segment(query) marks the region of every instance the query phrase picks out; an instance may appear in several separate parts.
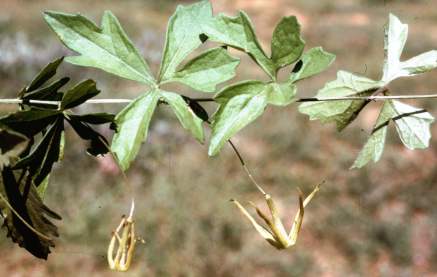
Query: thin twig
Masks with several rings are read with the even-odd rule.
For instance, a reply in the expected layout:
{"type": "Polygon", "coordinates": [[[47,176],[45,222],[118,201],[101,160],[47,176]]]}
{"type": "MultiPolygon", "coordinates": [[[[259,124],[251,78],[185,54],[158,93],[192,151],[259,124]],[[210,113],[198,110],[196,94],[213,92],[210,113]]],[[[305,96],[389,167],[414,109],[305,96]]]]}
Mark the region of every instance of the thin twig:
{"type": "MultiPolygon", "coordinates": [[[[295,101],[297,102],[310,102],[333,101],[356,100],[383,101],[388,100],[424,99],[430,99],[437,98],[437,94],[421,94],[417,95],[400,95],[378,96],[379,95],[365,97],[355,96],[331,97],[318,97],[300,98],[295,101]]],[[[32,104],[47,105],[58,106],[61,101],[40,100],[31,100],[11,99],[0,99],[0,104],[20,104],[27,103],[32,104]]],[[[109,99],[92,99],[85,102],[87,104],[124,104],[129,103],[133,101],[133,99],[119,98],[109,99]]],[[[193,98],[194,101],[199,102],[214,102],[214,98],[193,98]]]]}

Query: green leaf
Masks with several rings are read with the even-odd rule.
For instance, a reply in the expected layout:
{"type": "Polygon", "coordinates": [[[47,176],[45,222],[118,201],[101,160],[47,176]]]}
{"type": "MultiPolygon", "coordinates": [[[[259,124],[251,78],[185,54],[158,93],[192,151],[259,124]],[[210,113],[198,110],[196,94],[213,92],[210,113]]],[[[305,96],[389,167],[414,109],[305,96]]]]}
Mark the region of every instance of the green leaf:
{"type": "Polygon", "coordinates": [[[426,72],[427,72],[437,67],[437,51],[435,50],[429,51],[412,58],[404,62],[399,61],[408,36],[408,24],[402,24],[400,20],[394,15],[390,13],[389,22],[385,29],[385,57],[382,80],[387,84],[396,78],[412,76],[426,72]]]}
{"type": "Polygon", "coordinates": [[[275,79],[276,71],[276,66],[268,56],[265,53],[260,44],[256,36],[254,29],[250,20],[246,13],[240,12],[237,17],[231,17],[221,14],[217,16],[204,27],[205,33],[211,41],[219,42],[232,47],[243,51],[249,54],[273,80],[275,79]]]}
{"type": "Polygon", "coordinates": [[[46,177],[36,189],[39,196],[42,200],[44,199],[45,195],[46,192],[49,184],[50,176],[51,175],[47,175],[46,177]]]}
{"type": "Polygon", "coordinates": [[[236,96],[244,94],[245,95],[255,95],[260,93],[264,91],[266,86],[263,82],[255,80],[247,80],[234,84],[230,85],[224,88],[216,94],[214,98],[216,102],[221,103],[226,103],[232,98],[236,96]]]}
{"type": "Polygon", "coordinates": [[[5,166],[9,166],[15,162],[19,157],[22,152],[26,149],[29,142],[25,136],[10,129],[5,126],[0,126],[0,170],[2,170],[5,166]]]}
{"type": "Polygon", "coordinates": [[[387,130],[389,122],[395,115],[390,103],[386,101],[383,106],[370,136],[351,168],[361,168],[371,161],[375,162],[379,161],[382,155],[384,149],[386,138],[387,130]]]}
{"type": "Polygon", "coordinates": [[[62,62],[64,58],[62,57],[50,63],[43,68],[31,82],[29,86],[26,87],[25,92],[26,93],[32,92],[33,91],[39,88],[56,74],[57,69],[62,62]]]}
{"type": "Polygon", "coordinates": [[[66,46],[81,55],[69,57],[65,59],[70,63],[81,66],[86,66],[98,68],[121,77],[154,86],[155,82],[147,64],[126,34],[115,16],[111,12],[107,11],[103,15],[101,28],[97,27],[94,23],[81,15],[77,14],[71,14],[49,11],[44,13],[45,20],[66,46]]]}
{"type": "Polygon", "coordinates": [[[248,94],[242,94],[234,97],[225,103],[221,105],[219,109],[214,116],[214,120],[212,124],[212,132],[208,154],[212,156],[216,155],[227,141],[229,139],[236,133],[261,115],[266,107],[267,103],[267,95],[264,93],[254,95],[248,94]]]}
{"type": "Polygon", "coordinates": [[[175,93],[169,92],[161,91],[161,95],[164,99],[170,106],[174,112],[180,122],[185,129],[191,132],[191,133],[199,142],[203,143],[204,139],[204,135],[202,123],[204,121],[195,114],[181,96],[175,93]]]}
{"type": "Polygon", "coordinates": [[[323,71],[329,67],[335,59],[335,55],[324,51],[321,47],[317,47],[311,49],[303,54],[301,60],[302,64],[299,70],[291,75],[290,79],[294,82],[313,76],[323,71]]]}
{"type": "Polygon", "coordinates": [[[54,164],[61,159],[61,141],[64,128],[63,122],[63,118],[59,117],[54,124],[51,125],[41,140],[27,156],[18,161],[14,168],[15,169],[25,169],[29,171],[32,176],[34,184],[38,187],[50,173],[54,164]]]}
{"type": "Polygon", "coordinates": [[[399,101],[394,100],[389,102],[394,112],[395,116],[393,119],[399,136],[406,147],[410,149],[423,149],[429,147],[429,141],[431,137],[430,129],[430,125],[434,122],[433,116],[424,110],[403,103],[399,101]]]}
{"type": "Polygon", "coordinates": [[[167,28],[166,39],[163,56],[160,69],[159,80],[164,82],[173,78],[178,66],[191,52],[202,44],[200,36],[204,31],[203,30],[204,26],[212,19],[212,8],[209,1],[203,1],[187,6],[178,6],[175,12],[171,17],[167,28]]]}
{"type": "Polygon", "coordinates": [[[275,83],[271,83],[267,85],[266,92],[268,96],[268,100],[267,98],[268,103],[273,105],[280,106],[286,106],[295,101],[295,97],[296,95],[297,89],[296,85],[289,83],[281,83],[283,84],[275,83]]]}
{"type": "Polygon", "coordinates": [[[1,210],[0,215],[4,217],[4,222],[3,226],[7,228],[7,236],[11,238],[13,242],[24,248],[37,258],[46,259],[50,251],[50,247],[54,247],[54,238],[58,237],[58,232],[57,228],[48,218],[60,220],[62,218],[43,204],[30,177],[22,173],[18,174],[19,178],[16,177],[11,169],[7,167],[3,169],[0,178],[0,204],[1,210]],[[24,223],[23,220],[34,229],[45,236],[46,238],[39,236],[24,223]],[[19,214],[20,218],[12,211],[11,207],[19,214]]]}
{"type": "MultiPolygon", "coordinates": [[[[363,100],[342,100],[340,101],[317,101],[304,103],[299,106],[299,111],[310,116],[310,120],[319,120],[323,123],[331,122],[335,122],[339,131],[343,130],[348,125],[354,120],[369,101],[363,100]]],[[[358,76],[352,74],[344,71],[339,71],[336,80],[328,83],[320,90],[316,96],[317,98],[330,97],[359,96],[370,96],[374,91],[382,86],[381,82],[358,76]]]]}
{"type": "Polygon", "coordinates": [[[231,57],[226,50],[221,47],[218,48],[210,49],[187,63],[182,69],[175,73],[173,78],[168,81],[178,81],[187,85],[197,90],[205,92],[215,92],[217,85],[227,81],[235,76],[235,70],[239,63],[239,59],[231,57]]]}
{"type": "Polygon", "coordinates": [[[109,152],[109,144],[105,137],[96,131],[92,128],[85,122],[79,121],[81,120],[77,117],[68,116],[67,120],[72,127],[79,136],[84,140],[90,140],[90,145],[88,149],[87,148],[87,153],[94,156],[103,155],[109,152]]]}
{"type": "Polygon", "coordinates": [[[298,60],[302,54],[305,44],[304,40],[300,37],[300,25],[297,20],[296,16],[288,16],[290,17],[285,17],[279,22],[274,31],[272,39],[271,44],[272,57],[271,58],[277,69],[278,69],[291,64],[298,60]]]}
{"type": "Polygon", "coordinates": [[[61,106],[61,110],[68,109],[75,107],[83,103],[87,100],[99,94],[100,92],[96,87],[96,83],[92,80],[87,80],[78,84],[74,87],[66,92],[62,99],[61,106]]]}
{"type": "Polygon", "coordinates": [[[136,156],[140,148],[141,144],[147,136],[150,122],[160,96],[158,90],[151,90],[149,93],[142,95],[136,99],[127,106],[117,115],[115,120],[118,127],[118,131],[114,136],[111,148],[116,155],[122,169],[127,170],[131,162],[136,156]]]}

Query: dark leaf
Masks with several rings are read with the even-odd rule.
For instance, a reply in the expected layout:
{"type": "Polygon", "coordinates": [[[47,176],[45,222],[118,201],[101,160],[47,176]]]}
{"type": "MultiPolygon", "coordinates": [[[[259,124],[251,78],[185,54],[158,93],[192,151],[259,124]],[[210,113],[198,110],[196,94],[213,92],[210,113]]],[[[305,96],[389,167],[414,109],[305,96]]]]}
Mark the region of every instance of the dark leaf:
{"type": "Polygon", "coordinates": [[[31,110],[23,111],[19,111],[5,116],[0,118],[0,124],[6,125],[13,130],[23,134],[30,138],[43,130],[50,125],[59,117],[60,113],[59,111],[49,110],[43,110],[33,109],[31,110]]]}
{"type": "Polygon", "coordinates": [[[0,200],[1,214],[4,218],[4,222],[3,226],[7,229],[7,236],[11,237],[12,241],[24,248],[37,258],[47,259],[51,247],[55,247],[53,239],[58,236],[58,232],[57,228],[48,218],[61,220],[61,217],[45,206],[38,194],[30,176],[22,173],[18,178],[10,168],[7,167],[3,169],[0,180],[0,200]],[[38,235],[34,230],[41,233],[38,235]],[[35,230],[30,229],[30,226],[35,230]]]}
{"type": "Polygon", "coordinates": [[[188,97],[184,96],[182,96],[184,100],[188,105],[194,113],[195,115],[201,119],[206,122],[209,120],[209,116],[206,110],[197,102],[188,97]]]}
{"type": "Polygon", "coordinates": [[[63,86],[69,82],[70,78],[66,77],[64,77],[43,88],[38,89],[23,96],[22,99],[27,100],[31,99],[34,100],[55,100],[53,101],[62,100],[59,97],[58,90],[63,87],[63,86]]]}
{"type": "Polygon", "coordinates": [[[61,145],[62,133],[64,129],[63,118],[59,117],[55,123],[50,126],[42,139],[36,147],[25,157],[18,161],[14,168],[17,169],[27,169],[33,177],[34,184],[38,187],[50,173],[55,162],[60,160],[61,149],[61,145]]]}
{"type": "Polygon", "coordinates": [[[67,120],[76,132],[82,139],[90,141],[90,146],[86,151],[91,155],[96,156],[106,154],[109,150],[108,146],[109,144],[105,137],[93,129],[85,122],[79,121],[77,117],[68,117],[67,120]]]}
{"type": "Polygon", "coordinates": [[[25,93],[27,93],[31,92],[40,87],[46,82],[53,77],[56,73],[57,69],[62,62],[64,58],[62,57],[50,63],[40,71],[36,77],[33,80],[29,86],[25,89],[25,93]]]}
{"type": "Polygon", "coordinates": [[[8,166],[18,159],[20,154],[25,150],[29,142],[27,138],[23,135],[19,133],[13,131],[6,127],[0,125],[0,170],[2,170],[4,166],[8,166]]]}
{"type": "Polygon", "coordinates": [[[76,86],[65,93],[61,104],[61,109],[69,109],[79,105],[83,103],[87,100],[95,96],[101,92],[96,88],[96,83],[92,80],[86,80],[77,85],[76,86]]]}
{"type": "Polygon", "coordinates": [[[73,118],[79,121],[90,124],[97,125],[111,123],[113,123],[115,117],[113,114],[105,113],[93,113],[95,114],[77,115],[69,115],[69,117],[73,118]]]}

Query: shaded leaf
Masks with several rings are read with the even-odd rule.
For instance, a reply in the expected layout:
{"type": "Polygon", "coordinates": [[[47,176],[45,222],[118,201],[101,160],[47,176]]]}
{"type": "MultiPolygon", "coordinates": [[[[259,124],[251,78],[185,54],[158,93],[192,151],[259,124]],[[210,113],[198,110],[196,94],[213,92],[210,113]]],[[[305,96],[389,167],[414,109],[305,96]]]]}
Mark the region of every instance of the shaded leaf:
{"type": "Polygon", "coordinates": [[[55,162],[60,161],[62,132],[64,131],[63,118],[59,117],[48,129],[41,140],[28,155],[19,160],[13,169],[27,169],[32,176],[34,184],[38,187],[50,173],[55,162]]]}
{"type": "Polygon", "coordinates": [[[87,80],[78,84],[74,87],[67,91],[64,95],[62,99],[61,105],[61,109],[69,109],[77,106],[83,103],[87,100],[99,94],[100,92],[96,87],[96,83],[92,80],[87,80]]]}
{"type": "Polygon", "coordinates": [[[235,70],[239,63],[239,59],[234,58],[228,54],[228,53],[224,48],[218,47],[207,51],[196,57],[187,63],[182,69],[175,73],[173,78],[169,81],[178,81],[187,85],[197,90],[205,92],[215,92],[217,84],[227,81],[235,76],[235,70]]]}
{"type": "Polygon", "coordinates": [[[197,117],[198,117],[204,121],[206,121],[206,123],[209,119],[209,116],[207,111],[197,102],[188,97],[184,96],[182,96],[184,100],[188,105],[197,117]]]}
{"type": "Polygon", "coordinates": [[[59,38],[68,48],[79,53],[79,56],[66,57],[66,61],[73,64],[83,66],[95,67],[124,78],[147,84],[153,86],[155,82],[151,74],[149,67],[133,44],[127,36],[117,19],[111,12],[107,11],[103,15],[101,28],[98,27],[91,21],[79,14],[71,14],[49,11],[44,13],[44,17],[46,21],[59,38]]]}
{"type": "MultiPolygon", "coordinates": [[[[342,100],[340,101],[320,101],[303,103],[299,107],[299,112],[309,115],[310,120],[319,120],[323,123],[331,122],[335,122],[339,131],[341,131],[357,117],[360,112],[369,101],[363,100],[342,100]]],[[[357,96],[370,96],[374,91],[382,86],[381,82],[358,76],[352,74],[344,71],[339,71],[336,80],[328,83],[316,95],[317,98],[330,97],[357,96]]]]}
{"type": "Polygon", "coordinates": [[[27,136],[28,137],[32,137],[43,130],[49,125],[53,123],[58,117],[60,113],[59,111],[45,110],[40,110],[35,109],[27,111],[19,111],[5,116],[0,118],[0,124],[5,125],[14,130],[27,136]]]}
{"type": "Polygon", "coordinates": [[[151,119],[159,99],[159,91],[153,90],[148,93],[143,95],[142,95],[136,99],[127,106],[117,115],[115,120],[118,127],[117,133],[114,136],[111,148],[116,155],[122,169],[127,170],[131,162],[136,156],[140,148],[142,142],[146,139],[151,119]]]}
{"type": "Polygon", "coordinates": [[[94,156],[103,155],[109,152],[109,144],[105,137],[93,129],[85,122],[79,121],[81,120],[77,117],[68,116],[67,120],[72,127],[75,131],[82,139],[90,141],[90,145],[88,149],[87,148],[87,153],[94,156]]]}
{"type": "Polygon", "coordinates": [[[267,95],[262,93],[254,95],[248,94],[243,94],[233,97],[228,101],[221,105],[219,109],[214,116],[214,120],[212,124],[212,133],[208,153],[211,156],[216,155],[227,141],[229,139],[236,133],[260,116],[263,112],[267,104],[267,95]]]}
{"type": "Polygon", "coordinates": [[[58,236],[57,228],[48,218],[60,220],[62,218],[44,205],[36,190],[30,178],[23,173],[17,178],[10,168],[4,168],[1,175],[0,182],[0,202],[1,211],[0,215],[4,217],[4,226],[7,230],[7,236],[11,237],[12,241],[24,248],[37,258],[46,259],[50,251],[50,247],[54,247],[54,243],[53,239],[58,236]],[[24,223],[23,220],[34,229],[46,237],[39,236],[24,223]],[[21,219],[10,209],[9,205],[20,215],[21,219]],[[8,201],[8,205],[3,201],[8,201]]]}
{"type": "MultiPolygon", "coordinates": [[[[70,78],[66,77],[65,77],[54,82],[46,87],[41,88],[31,92],[27,94],[22,97],[23,100],[52,100],[56,101],[61,100],[62,96],[63,95],[57,91],[69,82],[70,78]]],[[[31,106],[39,106],[37,105],[31,104],[33,105],[31,106]]],[[[28,106],[29,104],[25,102],[28,106]]]]}
{"type": "Polygon", "coordinates": [[[174,112],[180,122],[185,129],[191,132],[191,133],[199,142],[203,143],[204,139],[204,135],[202,123],[202,119],[196,116],[196,114],[192,111],[190,107],[184,100],[181,96],[175,93],[169,92],[161,91],[161,95],[164,99],[170,106],[174,112]]]}
{"type": "Polygon", "coordinates": [[[305,44],[304,40],[300,37],[300,25],[297,20],[296,16],[288,16],[290,17],[285,17],[279,22],[274,31],[271,43],[271,48],[272,54],[271,58],[277,69],[291,64],[298,60],[302,54],[305,44]]]}
{"type": "Polygon", "coordinates": [[[23,135],[12,130],[4,126],[0,126],[0,170],[2,170],[4,166],[9,166],[15,162],[19,157],[22,152],[26,149],[29,142],[27,138],[23,135]]]}
{"type": "Polygon", "coordinates": [[[335,55],[324,51],[321,47],[317,47],[311,49],[303,54],[301,58],[301,64],[300,68],[296,68],[290,78],[294,82],[313,76],[323,71],[329,67],[335,59],[335,55]]]}
{"type": "Polygon", "coordinates": [[[65,57],[62,57],[50,63],[43,68],[25,89],[25,93],[28,93],[33,91],[39,88],[56,74],[57,69],[62,62],[64,58],[65,57]]]}
{"type": "Polygon", "coordinates": [[[69,117],[82,122],[94,125],[99,125],[103,124],[112,123],[113,122],[115,117],[113,114],[105,113],[91,113],[93,114],[77,115],[69,115],[69,117]]]}
{"type": "Polygon", "coordinates": [[[175,12],[171,17],[167,28],[166,39],[160,70],[159,77],[159,81],[166,81],[173,78],[179,65],[191,52],[202,44],[200,37],[203,32],[204,25],[208,23],[212,18],[212,8],[209,1],[199,1],[201,2],[186,6],[178,6],[175,12]]]}

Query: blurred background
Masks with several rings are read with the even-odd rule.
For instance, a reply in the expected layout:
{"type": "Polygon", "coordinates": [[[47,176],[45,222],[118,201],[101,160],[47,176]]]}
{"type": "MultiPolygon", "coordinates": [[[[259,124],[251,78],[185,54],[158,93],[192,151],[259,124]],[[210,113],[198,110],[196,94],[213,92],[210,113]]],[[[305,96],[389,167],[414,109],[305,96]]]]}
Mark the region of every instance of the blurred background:
{"type": "MultiPolygon", "coordinates": [[[[403,147],[394,132],[389,132],[387,146],[380,162],[359,170],[348,170],[366,140],[378,112],[380,103],[372,103],[349,128],[338,134],[333,125],[322,125],[297,112],[297,104],[282,109],[270,107],[261,118],[238,134],[234,140],[257,179],[276,200],[288,227],[297,209],[297,186],[307,193],[319,182],[327,180],[320,192],[306,210],[303,228],[296,246],[286,251],[277,251],[260,238],[249,223],[228,200],[233,197],[244,202],[250,200],[265,208],[263,198],[250,183],[231,149],[226,147],[217,158],[207,158],[207,146],[199,144],[183,130],[168,108],[160,107],[153,120],[149,138],[128,174],[137,200],[136,222],[137,232],[147,243],[138,246],[131,270],[122,276],[437,276],[437,138],[437,126],[432,127],[433,137],[430,148],[424,151],[410,151],[403,147]]],[[[250,15],[259,37],[268,54],[272,31],[282,16],[297,15],[308,49],[319,45],[338,56],[335,64],[320,76],[300,83],[299,96],[313,96],[325,82],[335,79],[336,70],[342,69],[380,79],[383,57],[383,27],[391,11],[411,27],[403,59],[437,48],[437,11],[433,0],[398,1],[366,0],[212,0],[215,11],[233,14],[242,9],[250,15]]],[[[52,177],[46,200],[49,206],[64,217],[59,224],[61,236],[47,262],[38,260],[6,239],[4,229],[0,238],[0,276],[119,276],[107,269],[105,254],[111,232],[129,208],[129,193],[110,158],[95,159],[85,154],[86,146],[68,129],[65,161],[58,164],[52,177]]],[[[0,98],[12,98],[48,61],[69,53],[43,21],[41,11],[48,10],[81,13],[99,22],[104,9],[113,11],[155,72],[159,66],[167,21],[177,5],[193,2],[168,0],[163,1],[141,0],[110,1],[0,0],[0,98]]],[[[103,97],[132,98],[144,91],[143,87],[99,71],[63,64],[59,72],[79,81],[86,78],[96,78],[103,97]]],[[[390,87],[395,94],[437,93],[437,70],[419,77],[396,81],[390,87]]],[[[237,52],[231,52],[242,59],[237,80],[252,78],[265,78],[249,58],[237,52]]],[[[98,111],[118,112],[122,105],[87,105],[76,112],[98,111]]],[[[437,101],[408,101],[427,108],[433,113],[437,113],[437,101]]],[[[17,107],[2,105],[1,114],[11,111],[17,107]]],[[[185,87],[171,87],[187,94],[193,93],[185,87]]]]}

